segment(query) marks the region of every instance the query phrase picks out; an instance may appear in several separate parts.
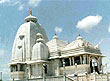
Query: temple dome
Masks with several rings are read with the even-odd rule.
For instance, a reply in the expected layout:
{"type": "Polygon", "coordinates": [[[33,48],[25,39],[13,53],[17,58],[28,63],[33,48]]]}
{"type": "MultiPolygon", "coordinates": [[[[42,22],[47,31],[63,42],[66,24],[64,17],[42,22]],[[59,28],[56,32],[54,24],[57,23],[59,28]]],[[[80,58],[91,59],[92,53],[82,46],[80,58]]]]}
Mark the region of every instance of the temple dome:
{"type": "Polygon", "coordinates": [[[37,18],[34,16],[32,16],[32,11],[30,11],[30,15],[28,16],[24,19],[26,23],[27,22],[31,21],[36,23],[37,22],[37,18]]]}
{"type": "Polygon", "coordinates": [[[35,16],[30,15],[29,17],[28,15],[25,19],[25,23],[26,22],[32,21],[36,23],[37,22],[37,18],[35,16]]]}
{"type": "Polygon", "coordinates": [[[39,38],[35,41],[44,43],[44,39],[41,38],[43,37],[42,34],[38,33],[37,34],[37,38],[39,38]]]}
{"type": "Polygon", "coordinates": [[[45,44],[43,39],[42,38],[42,34],[38,33],[37,36],[38,37],[39,37],[36,42],[37,43],[33,46],[32,53],[32,60],[36,61],[37,60],[48,60],[49,54],[49,50],[47,45],[45,44]]]}

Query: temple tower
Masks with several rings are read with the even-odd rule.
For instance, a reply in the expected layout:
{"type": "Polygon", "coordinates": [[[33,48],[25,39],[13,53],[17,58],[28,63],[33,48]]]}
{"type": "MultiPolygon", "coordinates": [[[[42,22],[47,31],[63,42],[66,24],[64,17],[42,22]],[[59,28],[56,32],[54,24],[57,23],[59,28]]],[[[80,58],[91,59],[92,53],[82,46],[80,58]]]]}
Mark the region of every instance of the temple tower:
{"type": "Polygon", "coordinates": [[[37,21],[37,18],[34,16],[32,16],[32,11],[30,11],[30,15],[28,16],[24,19],[25,21],[25,23],[21,25],[17,32],[15,39],[13,44],[12,55],[11,63],[9,64],[11,69],[11,79],[19,80],[23,79],[26,75],[26,71],[25,71],[27,67],[26,63],[27,65],[27,61],[28,62],[32,60],[33,60],[35,59],[31,57],[33,56],[32,54],[32,49],[34,45],[35,43],[36,45],[36,40],[39,42],[42,40],[38,39],[40,37],[36,37],[36,34],[40,33],[42,36],[43,43],[45,43],[49,40],[48,39],[44,30],[41,26],[37,21]]]}

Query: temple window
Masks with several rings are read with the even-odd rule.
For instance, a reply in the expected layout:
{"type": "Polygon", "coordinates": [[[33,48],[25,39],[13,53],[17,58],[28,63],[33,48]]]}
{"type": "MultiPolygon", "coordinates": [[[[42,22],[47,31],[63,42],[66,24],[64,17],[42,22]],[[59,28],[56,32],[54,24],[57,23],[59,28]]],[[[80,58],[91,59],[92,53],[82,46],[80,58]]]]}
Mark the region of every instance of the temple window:
{"type": "Polygon", "coordinates": [[[24,71],[24,65],[13,65],[9,68],[11,68],[11,72],[22,71],[24,71]]]}
{"type": "Polygon", "coordinates": [[[34,20],[30,20],[33,22],[34,22],[34,20]]]}
{"type": "Polygon", "coordinates": [[[70,62],[69,58],[65,58],[64,60],[65,64],[65,66],[70,66],[70,62]]]}
{"type": "Polygon", "coordinates": [[[18,71],[17,65],[13,65],[9,68],[11,68],[11,72],[14,72],[18,71]]]}
{"type": "Polygon", "coordinates": [[[47,66],[48,65],[44,64],[43,63],[44,73],[47,74],[47,66]]]}
{"type": "Polygon", "coordinates": [[[15,71],[15,67],[13,66],[9,67],[12,69],[9,71],[14,72],[15,71]]]}
{"type": "Polygon", "coordinates": [[[61,52],[58,52],[58,55],[61,56],[61,52]]]}
{"type": "Polygon", "coordinates": [[[80,61],[80,57],[78,56],[73,58],[75,59],[74,60],[75,64],[79,65],[80,63],[81,65],[80,61]]]}
{"type": "Polygon", "coordinates": [[[64,60],[60,59],[60,67],[63,67],[63,61],[64,60]]]}
{"type": "Polygon", "coordinates": [[[27,22],[29,22],[28,20],[27,22]]]}
{"type": "Polygon", "coordinates": [[[18,68],[16,64],[15,68],[17,72],[18,70],[18,68]]]}
{"type": "Polygon", "coordinates": [[[21,65],[20,70],[20,71],[24,71],[24,65],[21,65]]]}

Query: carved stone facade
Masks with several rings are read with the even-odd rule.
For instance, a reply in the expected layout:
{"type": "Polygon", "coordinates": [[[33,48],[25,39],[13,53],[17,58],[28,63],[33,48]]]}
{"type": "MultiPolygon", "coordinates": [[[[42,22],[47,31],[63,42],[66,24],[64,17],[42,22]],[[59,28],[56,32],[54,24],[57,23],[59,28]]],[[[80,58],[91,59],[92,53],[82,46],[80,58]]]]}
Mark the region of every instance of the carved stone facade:
{"type": "Polygon", "coordinates": [[[70,43],[69,44],[61,40],[60,41],[58,37],[56,34],[54,35],[52,40],[48,41],[48,39],[44,30],[38,22],[36,17],[32,16],[32,11],[30,15],[31,16],[26,17],[25,19],[25,23],[19,27],[13,46],[12,54],[12,58],[11,63],[9,63],[11,73],[11,79],[9,80],[15,80],[13,81],[19,80],[21,81],[25,79],[32,79],[41,78],[47,76],[52,76],[56,77],[64,75],[71,76],[78,75],[86,73],[90,74],[94,72],[96,72],[100,74],[102,63],[102,58],[105,57],[101,54],[100,49],[98,45],[95,46],[84,40],[83,39],[80,35],[76,38],[76,40],[70,43]]]}

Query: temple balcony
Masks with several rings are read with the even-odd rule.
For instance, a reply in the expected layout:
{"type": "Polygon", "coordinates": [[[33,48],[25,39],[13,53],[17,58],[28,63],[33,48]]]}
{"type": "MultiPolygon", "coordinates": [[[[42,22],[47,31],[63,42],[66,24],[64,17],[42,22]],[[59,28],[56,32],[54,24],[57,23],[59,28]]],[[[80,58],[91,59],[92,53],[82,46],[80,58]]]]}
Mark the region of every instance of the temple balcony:
{"type": "Polygon", "coordinates": [[[68,75],[75,74],[79,74],[87,72],[90,73],[90,65],[88,64],[81,64],[79,65],[75,65],[62,67],[58,68],[60,69],[60,72],[61,76],[64,72],[68,75]]]}
{"type": "Polygon", "coordinates": [[[14,72],[9,73],[11,74],[11,78],[15,80],[20,80],[24,79],[25,72],[23,71],[18,71],[14,72]]]}

